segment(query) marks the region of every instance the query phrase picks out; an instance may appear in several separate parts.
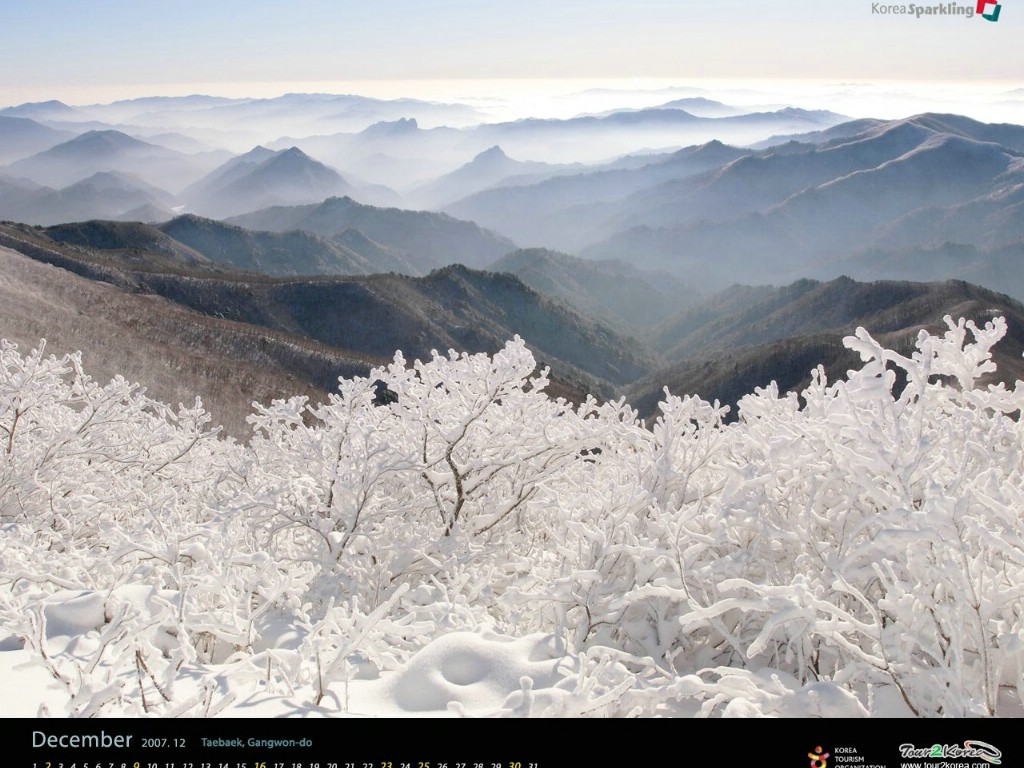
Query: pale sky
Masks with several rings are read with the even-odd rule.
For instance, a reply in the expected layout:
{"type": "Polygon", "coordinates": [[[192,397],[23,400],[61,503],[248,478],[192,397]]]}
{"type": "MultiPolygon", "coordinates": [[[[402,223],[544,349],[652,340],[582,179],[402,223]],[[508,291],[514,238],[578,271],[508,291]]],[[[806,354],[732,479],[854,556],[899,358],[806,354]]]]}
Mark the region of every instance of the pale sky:
{"type": "Polygon", "coordinates": [[[196,90],[223,95],[266,95],[266,84],[382,80],[528,78],[650,78],[667,79],[732,78],[1002,81],[1013,87],[1024,87],[1024,1],[1006,0],[998,23],[952,15],[915,17],[871,12],[874,7],[894,4],[860,0],[714,0],[365,0],[310,0],[288,3],[265,0],[92,0],[0,0],[0,106],[55,97],[76,105],[143,94],[168,95],[196,90]]]}

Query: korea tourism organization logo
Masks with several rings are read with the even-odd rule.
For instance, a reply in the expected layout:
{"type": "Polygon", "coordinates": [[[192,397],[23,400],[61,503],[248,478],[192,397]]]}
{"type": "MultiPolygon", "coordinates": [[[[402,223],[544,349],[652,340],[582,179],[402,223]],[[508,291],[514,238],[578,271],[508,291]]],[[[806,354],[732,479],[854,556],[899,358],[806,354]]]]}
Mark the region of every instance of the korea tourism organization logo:
{"type": "Polygon", "coordinates": [[[810,768],[828,768],[828,759],[831,753],[823,752],[822,746],[816,746],[813,751],[808,753],[808,758],[810,758],[810,768]]]}
{"type": "Polygon", "coordinates": [[[930,18],[955,16],[968,19],[979,18],[991,22],[999,21],[1002,4],[996,0],[977,0],[975,5],[949,2],[928,5],[915,3],[903,4],[897,4],[882,2],[872,2],[871,7],[871,15],[894,16],[909,16],[919,19],[926,17],[930,18]]]}
{"type": "MultiPolygon", "coordinates": [[[[820,744],[807,753],[810,768],[893,768],[893,766],[876,759],[869,754],[863,754],[856,745],[833,745],[828,752],[820,744]]],[[[900,768],[943,768],[939,766],[920,766],[914,765],[908,766],[904,764],[900,768]]]]}

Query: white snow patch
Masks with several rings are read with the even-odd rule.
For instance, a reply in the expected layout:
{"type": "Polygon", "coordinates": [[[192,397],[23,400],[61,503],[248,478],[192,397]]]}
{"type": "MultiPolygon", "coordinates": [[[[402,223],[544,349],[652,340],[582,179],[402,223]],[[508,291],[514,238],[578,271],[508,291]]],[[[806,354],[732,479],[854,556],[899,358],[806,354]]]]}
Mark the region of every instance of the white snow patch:
{"type": "Polygon", "coordinates": [[[438,638],[415,654],[403,668],[377,681],[368,681],[359,685],[358,696],[366,698],[368,710],[375,714],[395,714],[378,708],[381,702],[391,700],[400,713],[422,715],[447,713],[453,703],[466,714],[484,714],[499,709],[509,697],[523,690],[524,678],[535,688],[552,687],[564,676],[558,669],[562,657],[558,650],[558,643],[550,635],[536,634],[513,638],[501,635],[488,628],[475,632],[454,632],[438,638]]]}

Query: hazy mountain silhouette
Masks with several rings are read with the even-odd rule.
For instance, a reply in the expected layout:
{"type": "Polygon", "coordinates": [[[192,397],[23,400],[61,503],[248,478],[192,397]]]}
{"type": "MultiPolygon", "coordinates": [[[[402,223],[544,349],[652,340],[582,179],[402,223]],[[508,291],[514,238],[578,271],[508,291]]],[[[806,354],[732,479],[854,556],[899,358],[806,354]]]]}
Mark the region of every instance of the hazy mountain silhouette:
{"type": "Polygon", "coordinates": [[[804,125],[805,130],[818,129],[841,122],[844,118],[836,113],[786,108],[771,112],[748,113],[723,117],[700,117],[682,109],[672,108],[649,108],[631,111],[618,111],[602,116],[584,116],[565,119],[545,119],[531,118],[510,122],[485,125],[472,129],[478,135],[512,136],[530,134],[557,140],[560,135],[586,139],[590,135],[624,129],[624,133],[647,132],[657,137],[665,126],[681,127],[712,124],[724,136],[757,125],[762,132],[769,125],[804,125]]]}
{"type": "Polygon", "coordinates": [[[526,249],[513,252],[495,261],[488,269],[515,274],[524,282],[542,293],[562,299],[580,310],[615,326],[636,333],[642,328],[656,324],[675,314],[684,306],[698,300],[699,296],[681,280],[665,273],[644,272],[622,261],[593,261],[543,249],[526,249]]]}
{"type": "Polygon", "coordinates": [[[3,212],[17,209],[22,203],[23,198],[32,194],[36,191],[42,189],[41,185],[24,178],[17,178],[0,175],[0,219],[4,218],[13,219],[18,218],[3,212]]]}
{"type": "Polygon", "coordinates": [[[333,237],[350,228],[356,229],[375,242],[399,253],[423,273],[447,264],[459,263],[482,268],[516,247],[511,241],[488,231],[471,222],[459,220],[443,214],[411,211],[363,205],[347,197],[329,199],[317,205],[275,207],[232,218],[230,222],[249,229],[280,232],[298,229],[326,237],[333,237]]]}
{"type": "Polygon", "coordinates": [[[72,118],[80,114],[81,111],[58,100],[49,100],[42,102],[24,103],[20,105],[0,109],[0,116],[7,116],[25,118],[36,120],[59,120],[72,118]]]}
{"type": "Polygon", "coordinates": [[[685,97],[670,101],[660,105],[655,109],[681,109],[699,117],[726,117],[744,114],[744,110],[713,100],[702,97],[685,97]]]}
{"type": "Polygon", "coordinates": [[[42,225],[99,218],[117,218],[145,207],[151,213],[164,213],[157,218],[171,217],[170,209],[175,205],[173,197],[165,191],[152,186],[139,178],[127,173],[99,172],[57,191],[49,187],[22,188],[20,193],[4,194],[4,180],[0,178],[0,218],[42,225]]]}
{"type": "Polygon", "coordinates": [[[495,145],[477,155],[469,162],[455,170],[414,189],[406,195],[406,200],[411,204],[428,208],[437,208],[466,196],[493,186],[514,183],[517,178],[529,177],[533,182],[558,174],[566,173],[573,169],[580,170],[584,167],[577,164],[571,166],[512,160],[499,146],[495,145]]]}
{"type": "Polygon", "coordinates": [[[823,277],[837,269],[859,275],[868,280],[917,280],[932,281],[950,278],[962,280],[1005,293],[1019,300],[1024,300],[1024,272],[1019,268],[1024,261],[1024,239],[1005,246],[984,247],[947,241],[928,246],[895,248],[891,246],[874,247],[842,260],[809,266],[808,273],[814,277],[823,277]]]}
{"type": "Polygon", "coordinates": [[[367,239],[357,244],[353,240],[329,239],[301,231],[277,232],[254,231],[217,221],[186,214],[160,226],[161,232],[190,247],[217,264],[271,276],[310,275],[336,275],[367,274],[390,270],[405,263],[399,257],[367,239]]]}
{"type": "Polygon", "coordinates": [[[187,200],[201,200],[215,194],[217,190],[233,183],[250,173],[262,163],[277,155],[278,151],[271,150],[259,145],[247,152],[231,158],[182,191],[182,197],[187,200]]]}
{"type": "Polygon", "coordinates": [[[274,149],[294,145],[334,166],[406,193],[464,163],[465,159],[497,145],[511,157],[552,164],[582,163],[599,164],[643,148],[676,149],[717,139],[725,143],[742,144],[760,140],[773,132],[804,132],[828,126],[843,119],[838,114],[790,109],[718,118],[698,117],[679,109],[651,109],[565,119],[525,119],[460,128],[436,127],[427,129],[410,121],[375,126],[358,133],[337,133],[302,137],[291,134],[268,144],[274,149]]]}
{"type": "Polygon", "coordinates": [[[26,117],[10,116],[0,109],[0,164],[7,164],[48,149],[73,137],[72,133],[51,128],[26,117]]]}
{"type": "Polygon", "coordinates": [[[742,270],[751,282],[778,282],[808,274],[831,276],[850,269],[850,256],[891,242],[895,249],[934,247],[944,241],[967,237],[967,243],[996,249],[1021,242],[1016,193],[1024,177],[1024,127],[988,125],[957,116],[925,115],[872,126],[854,136],[835,138],[819,144],[787,145],[754,153],[708,173],[653,186],[600,211],[605,230],[618,226],[619,232],[583,250],[592,258],[629,258],[639,265],[668,269],[679,274],[700,271],[704,288],[724,287],[742,270]],[[975,227],[958,228],[955,223],[984,210],[984,235],[975,227]],[[949,222],[949,227],[934,227],[937,221],[949,222]],[[826,262],[836,263],[830,275],[826,262]]]}
{"type": "Polygon", "coordinates": [[[611,234],[623,200],[637,191],[654,188],[668,180],[688,178],[723,166],[748,154],[747,150],[727,146],[716,140],[703,145],[685,148],[670,154],[651,157],[637,167],[606,170],[594,169],[570,175],[562,175],[533,184],[503,187],[477,193],[447,206],[445,210],[453,215],[475,221],[522,243],[533,245],[546,245],[574,250],[601,238],[601,233],[611,234]]]}
{"type": "Polygon", "coordinates": [[[135,174],[152,185],[175,192],[205,172],[201,161],[179,152],[138,140],[122,132],[113,130],[93,130],[7,166],[5,172],[12,175],[23,175],[41,184],[61,188],[99,172],[122,172],[135,174]]]}
{"type": "Polygon", "coordinates": [[[182,195],[193,210],[214,218],[222,218],[274,206],[320,202],[329,197],[356,193],[354,188],[336,171],[313,159],[295,147],[275,152],[259,147],[240,157],[234,158],[188,188],[182,195]]]}

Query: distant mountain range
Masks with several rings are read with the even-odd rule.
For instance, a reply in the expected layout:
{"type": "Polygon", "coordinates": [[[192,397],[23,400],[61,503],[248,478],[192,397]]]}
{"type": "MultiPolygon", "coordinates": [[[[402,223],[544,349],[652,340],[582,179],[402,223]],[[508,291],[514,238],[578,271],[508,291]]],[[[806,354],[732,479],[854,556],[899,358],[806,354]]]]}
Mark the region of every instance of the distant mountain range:
{"type": "Polygon", "coordinates": [[[702,269],[708,286],[725,283],[741,268],[752,282],[775,281],[804,274],[821,275],[849,270],[849,257],[873,247],[934,248],[948,241],[985,248],[1021,244],[1019,217],[1014,215],[1024,177],[1024,126],[990,126],[954,116],[927,115],[876,126],[849,138],[832,139],[822,144],[772,150],[731,163],[714,173],[656,187],[630,198],[616,213],[621,232],[584,250],[588,256],[609,258],[629,254],[643,264],[683,271],[702,269]],[[968,217],[971,209],[980,221],[976,227],[938,227],[933,224],[968,217]]]}
{"type": "Polygon", "coordinates": [[[61,189],[55,189],[24,180],[0,177],[0,217],[32,224],[51,224],[96,219],[112,219],[154,221],[171,217],[175,200],[170,194],[149,184],[139,177],[123,172],[101,171],[61,189]]]}
{"type": "Polygon", "coordinates": [[[377,122],[408,117],[417,119],[425,125],[471,125],[484,117],[470,106],[410,99],[377,99],[345,94],[304,94],[294,93],[272,98],[227,98],[202,95],[136,98],[104,104],[70,106],[57,101],[24,104],[0,110],[0,116],[23,117],[45,122],[53,127],[82,132],[81,126],[96,127],[101,125],[141,133],[161,129],[186,130],[190,135],[207,143],[239,150],[288,133],[312,135],[343,131],[359,131],[377,122]]]}
{"type": "Polygon", "coordinates": [[[308,275],[350,275],[394,271],[412,274],[416,269],[401,255],[364,237],[360,239],[350,229],[348,236],[322,237],[298,230],[279,233],[247,230],[237,226],[186,214],[162,225],[160,231],[189,246],[220,265],[271,276],[308,275]]]}
{"type": "Polygon", "coordinates": [[[347,197],[329,199],[319,204],[311,205],[269,208],[229,219],[231,223],[250,229],[278,232],[301,230],[325,237],[336,237],[348,229],[357,230],[375,242],[401,253],[422,273],[447,264],[459,263],[474,267],[484,267],[516,247],[513,242],[480,227],[474,223],[457,219],[444,214],[411,211],[363,205],[347,197]]]}
{"type": "Polygon", "coordinates": [[[734,406],[738,398],[775,380],[781,392],[796,391],[807,385],[812,368],[822,365],[831,381],[845,375],[846,371],[859,366],[859,357],[844,347],[841,340],[859,326],[867,328],[883,345],[909,355],[920,330],[944,333],[943,316],[965,317],[983,325],[998,314],[1008,321],[1008,334],[994,351],[998,367],[997,380],[1011,384],[1024,376],[1024,305],[1005,295],[960,281],[925,283],[894,281],[863,283],[843,277],[825,283],[806,279],[781,288],[736,286],[687,308],[654,331],[649,343],[660,351],[667,365],[623,390],[628,401],[650,418],[666,386],[675,394],[693,393],[734,406]]]}
{"type": "Polygon", "coordinates": [[[815,131],[841,122],[843,117],[833,113],[790,109],[722,117],[699,117],[683,110],[670,108],[615,112],[601,116],[582,116],[565,119],[529,119],[464,127],[422,127],[412,118],[377,124],[357,133],[338,133],[309,136],[287,135],[266,145],[276,149],[294,145],[330,164],[406,193],[423,185],[426,180],[443,175],[496,145],[511,157],[558,165],[575,162],[599,165],[642,148],[676,149],[717,139],[734,145],[755,142],[777,133],[815,131]]]}
{"type": "Polygon", "coordinates": [[[482,123],[482,114],[461,105],[293,93],[278,99],[151,98],[82,107],[47,101],[0,110],[0,221],[0,262],[0,333],[27,343],[46,335],[58,348],[95,350],[102,370],[137,372],[162,400],[183,399],[190,388],[223,408],[231,431],[243,435],[249,400],[286,392],[322,393],[341,375],[365,373],[400,349],[411,359],[439,350],[494,351],[517,333],[555,373],[557,395],[626,396],[649,419],[665,385],[727,403],[774,378],[783,390],[799,388],[819,362],[832,377],[857,363],[841,342],[859,324],[905,352],[920,329],[940,331],[942,316],[1007,317],[1011,331],[997,353],[1002,378],[1024,377],[1024,307],[1024,278],[1024,127],[983,123],[956,115],[924,114],[899,120],[847,119],[831,112],[789,109],[753,112],[699,97],[569,118],[482,123]]]}
{"type": "Polygon", "coordinates": [[[181,195],[190,210],[215,218],[223,218],[271,207],[321,202],[329,197],[353,195],[365,200],[397,200],[397,194],[385,188],[368,186],[356,187],[334,170],[310,157],[296,147],[277,151],[257,147],[246,154],[233,158],[184,190],[181,195]]]}
{"type": "Polygon", "coordinates": [[[32,156],[16,161],[1,170],[7,175],[30,178],[37,183],[58,188],[72,184],[100,172],[121,172],[137,175],[149,184],[175,193],[205,173],[208,169],[200,156],[191,156],[140,140],[116,130],[91,130],[32,156]]]}
{"type": "Polygon", "coordinates": [[[750,153],[746,150],[727,146],[716,140],[700,146],[689,147],[670,153],[640,158],[637,167],[593,169],[574,174],[564,174],[530,184],[508,185],[476,193],[445,207],[452,215],[476,221],[525,245],[577,251],[581,247],[595,241],[607,227],[606,219],[616,220],[618,210],[632,194],[657,187],[667,181],[687,178],[719,168],[750,153]]]}
{"type": "MultiPolygon", "coordinates": [[[[280,232],[259,231],[188,214],[157,225],[96,220],[50,226],[38,232],[39,236],[100,251],[106,262],[137,268],[156,254],[178,256],[191,265],[204,263],[213,268],[245,271],[267,276],[365,275],[382,272],[395,272],[411,275],[426,274],[415,263],[416,257],[372,240],[351,226],[332,236],[322,236],[296,229],[280,232]]],[[[458,249],[457,239],[462,233],[456,231],[452,236],[453,247],[458,249]]],[[[467,230],[472,240],[477,234],[476,228],[467,230]]],[[[472,247],[472,242],[461,247],[472,247]]]]}
{"type": "MultiPolygon", "coordinates": [[[[380,185],[409,193],[412,207],[441,205],[501,181],[502,170],[492,167],[486,185],[472,173],[462,174],[467,183],[461,190],[438,179],[483,154],[496,146],[525,165],[503,176],[552,172],[542,166],[605,162],[643,148],[677,148],[715,138],[734,143],[762,140],[773,133],[816,131],[842,121],[835,113],[789,109],[752,113],[705,99],[680,100],[658,108],[616,111],[597,116],[487,123],[483,114],[467,106],[405,99],[381,100],[349,95],[291,94],[271,99],[232,99],[204,96],[138,98],[101,105],[70,106],[54,100],[0,109],[0,173],[29,178],[37,183],[59,189],[102,170],[134,173],[153,185],[177,194],[225,161],[224,150],[238,152],[259,145],[278,151],[295,147],[333,169],[356,188],[366,187],[360,201],[375,204],[398,204],[380,185]]],[[[222,215],[210,206],[191,210],[206,215],[222,215]]],[[[353,194],[351,189],[335,188],[330,194],[353,194]]]]}
{"type": "Polygon", "coordinates": [[[452,171],[414,189],[406,195],[406,200],[415,206],[430,209],[436,209],[470,194],[500,185],[505,186],[532,183],[560,174],[583,171],[585,167],[580,164],[560,165],[514,160],[504,153],[500,146],[495,145],[477,155],[469,162],[452,171]]]}
{"type": "MultiPolygon", "coordinates": [[[[259,385],[265,393],[280,385],[282,375],[297,387],[330,389],[336,372],[363,373],[401,348],[409,360],[439,350],[493,351],[514,334],[522,334],[542,362],[553,367],[556,394],[579,399],[586,391],[609,397],[621,393],[649,419],[665,385],[675,393],[696,393],[734,406],[737,398],[775,379],[782,391],[799,389],[819,362],[833,378],[858,363],[841,339],[862,325],[888,346],[909,354],[919,329],[941,332],[943,315],[965,316],[982,323],[999,314],[1009,321],[1009,335],[996,350],[1000,381],[1024,378],[1024,306],[1004,295],[959,281],[858,283],[846,277],[827,282],[803,280],[782,288],[736,286],[706,300],[692,302],[640,335],[630,335],[527,286],[517,275],[450,266],[419,278],[391,274],[357,277],[282,279],[234,272],[149,226],[97,223],[92,226],[54,227],[47,231],[20,225],[0,225],[0,245],[24,256],[5,255],[13,274],[25,274],[24,258],[52,266],[27,286],[14,284],[24,295],[0,314],[0,334],[23,340],[54,333],[65,344],[100,350],[105,361],[134,359],[135,369],[160,379],[170,360],[191,371],[182,384],[218,393],[237,430],[250,397],[231,382],[230,366],[250,372],[268,368],[259,385]],[[225,358],[216,365],[183,362],[193,354],[204,356],[223,346],[225,358]],[[106,239],[111,246],[134,242],[134,248],[100,249],[83,243],[106,239]],[[50,319],[28,309],[29,304],[60,307],[50,319]],[[129,353],[115,351],[126,338],[139,345],[129,353]],[[87,298],[88,308],[66,298],[71,293],[87,298]],[[231,391],[246,399],[231,402],[231,391]],[[89,316],[76,322],[76,311],[89,316]]],[[[599,298],[610,277],[633,282],[642,293],[649,276],[622,265],[595,265],[594,273],[576,272],[573,256],[519,251],[502,260],[505,266],[552,277],[573,273],[584,294],[599,298]]],[[[164,378],[161,392],[173,386],[164,378]]]]}
{"type": "Polygon", "coordinates": [[[699,300],[701,296],[680,279],[665,273],[644,271],[622,261],[593,261],[543,249],[523,249],[507,254],[490,265],[489,270],[514,274],[536,290],[564,301],[591,315],[628,332],[638,334],[676,314],[684,307],[699,300]]]}
{"type": "MultiPolygon", "coordinates": [[[[392,191],[380,186],[350,183],[337,172],[295,148],[276,151],[258,147],[211,169],[210,164],[219,157],[219,153],[186,154],[112,130],[86,132],[0,169],[0,217],[33,223],[63,223],[86,218],[123,217],[136,209],[149,208],[156,213],[148,222],[172,217],[172,211],[184,208],[209,216],[220,218],[273,206],[320,202],[331,196],[354,195],[366,201],[394,203],[399,197],[392,191]],[[44,188],[44,193],[6,203],[3,194],[13,188],[44,188]],[[111,196],[113,179],[117,179],[117,198],[111,196]],[[100,187],[95,182],[105,178],[100,187]]],[[[37,144],[45,144],[59,133],[38,125],[49,138],[31,132],[37,144]]],[[[11,122],[32,123],[25,119],[0,117],[0,138],[11,122]]]]}
{"type": "MultiPolygon", "coordinates": [[[[525,285],[513,275],[476,271],[460,266],[445,267],[419,279],[393,274],[343,278],[285,279],[214,270],[191,251],[175,255],[174,247],[147,230],[134,231],[139,245],[152,240],[161,251],[149,258],[145,247],[134,253],[119,249],[96,249],[82,244],[82,235],[58,241],[39,230],[19,225],[0,225],[0,245],[43,263],[66,270],[70,282],[78,284],[76,276],[102,281],[112,287],[107,300],[120,307],[120,295],[156,295],[196,314],[191,322],[201,329],[209,319],[233,322],[249,336],[270,334],[276,345],[294,338],[307,339],[317,351],[326,344],[336,356],[365,372],[400,348],[411,359],[429,357],[432,350],[495,351],[518,332],[527,338],[538,357],[550,365],[559,383],[556,391],[578,399],[586,392],[610,394],[615,388],[652,370],[653,359],[636,342],[525,285]]],[[[294,371],[309,385],[333,388],[320,365],[294,371]]],[[[58,238],[68,233],[62,227],[53,232],[58,238]]],[[[84,349],[91,346],[87,338],[78,338],[84,349]]],[[[13,322],[5,315],[0,315],[2,323],[13,322]]],[[[8,333],[0,324],[0,337],[8,333]]],[[[163,343],[175,344],[171,335],[163,343]]],[[[115,343],[105,336],[103,345],[115,343]]],[[[99,238],[102,227],[91,236],[99,238]]]]}
{"type": "Polygon", "coordinates": [[[0,164],[6,164],[46,150],[73,137],[74,133],[51,128],[26,117],[9,116],[0,110],[0,164]]]}
{"type": "MultiPolygon", "coordinates": [[[[277,205],[290,205],[322,201],[328,197],[347,194],[354,191],[351,185],[337,172],[314,160],[295,147],[273,153],[258,161],[233,162],[222,174],[215,169],[216,178],[205,177],[190,188],[196,194],[183,194],[193,209],[217,218],[221,218],[277,205]]],[[[252,157],[252,152],[242,158],[252,157]]]]}
{"type": "MultiPolygon", "coordinates": [[[[753,112],[699,97],[680,98],[648,109],[620,109],[597,115],[477,124],[482,116],[459,106],[317,94],[292,94],[276,99],[152,98],[81,107],[46,101],[0,111],[0,219],[47,225],[103,218],[163,223],[183,213],[225,219],[249,229],[280,232],[297,228],[331,243],[325,246],[306,241],[295,271],[385,268],[419,275],[451,262],[482,268],[517,247],[541,248],[673,274],[703,293],[721,290],[741,275],[747,282],[780,284],[804,277],[965,279],[1024,295],[1012,266],[1024,253],[1024,127],[982,123],[955,115],[927,114],[901,120],[846,120],[832,112],[792,109],[753,112]],[[261,132],[259,146],[226,160],[217,132],[243,138],[261,132]],[[393,211],[432,208],[481,227],[430,220],[421,211],[392,223],[393,211]],[[267,139],[267,132],[276,126],[306,126],[309,134],[267,139]],[[367,240],[366,247],[334,241],[347,229],[367,240]],[[338,215],[342,199],[375,209],[338,215]],[[688,139],[712,133],[717,139],[682,147],[688,139]],[[729,146],[749,140],[755,147],[729,146]]],[[[263,268],[288,269],[279,257],[256,256],[263,268]]]]}
{"type": "Polygon", "coordinates": [[[730,147],[716,142],[653,158],[645,166],[563,175],[531,184],[480,191],[445,207],[447,212],[485,225],[525,246],[547,246],[595,259],[618,259],[643,268],[665,270],[684,278],[705,292],[721,289],[741,275],[751,283],[782,283],[806,276],[830,278],[843,273],[867,279],[914,275],[899,264],[914,254],[966,247],[971,253],[970,262],[940,273],[929,271],[928,278],[971,278],[1000,289],[1004,263],[1024,255],[1024,126],[986,124],[955,115],[928,114],[895,121],[860,120],[807,134],[804,142],[792,141],[757,150],[730,147]]]}

